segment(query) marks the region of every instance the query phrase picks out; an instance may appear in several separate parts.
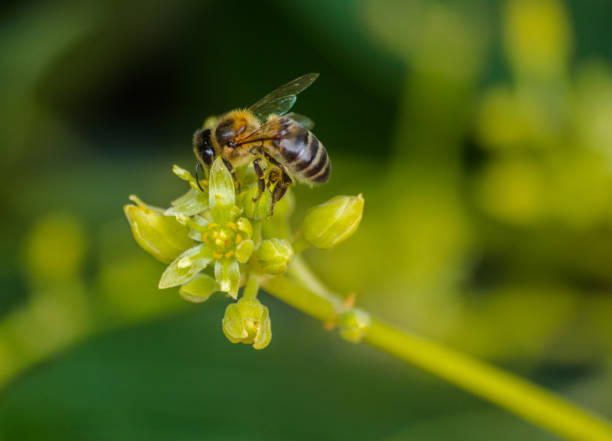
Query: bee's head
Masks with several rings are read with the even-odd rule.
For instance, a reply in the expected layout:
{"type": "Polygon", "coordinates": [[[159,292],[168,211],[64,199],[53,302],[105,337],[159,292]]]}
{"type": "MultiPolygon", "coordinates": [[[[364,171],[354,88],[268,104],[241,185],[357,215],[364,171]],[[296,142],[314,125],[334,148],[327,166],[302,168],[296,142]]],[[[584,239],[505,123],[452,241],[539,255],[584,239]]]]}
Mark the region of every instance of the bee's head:
{"type": "Polygon", "coordinates": [[[211,167],[216,155],[214,149],[211,139],[211,129],[200,129],[195,132],[193,139],[194,151],[197,157],[203,165],[207,167],[211,167]]]}

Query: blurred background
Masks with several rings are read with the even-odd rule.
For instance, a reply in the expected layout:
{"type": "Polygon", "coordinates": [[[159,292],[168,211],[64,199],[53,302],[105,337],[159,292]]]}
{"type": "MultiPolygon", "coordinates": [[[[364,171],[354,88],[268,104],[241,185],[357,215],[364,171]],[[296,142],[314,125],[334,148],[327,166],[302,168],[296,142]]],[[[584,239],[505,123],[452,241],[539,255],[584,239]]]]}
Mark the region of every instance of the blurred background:
{"type": "Polygon", "coordinates": [[[553,440],[557,438],[447,384],[368,347],[346,343],[313,320],[264,294],[261,300],[271,309],[273,341],[264,352],[227,342],[220,327],[226,300],[220,295],[201,305],[186,304],[175,290],[159,291],[157,285],[163,266],[137,247],[121,209],[131,192],[161,207],[186,189],[170,172],[173,162],[192,170],[191,135],[207,116],[251,104],[276,87],[304,73],[318,71],[321,79],[300,97],[294,110],[312,117],[333,161],[332,182],[315,190],[297,186],[296,224],[307,208],[337,194],[363,193],[367,203],[361,228],[353,238],[331,252],[307,251],[305,256],[326,283],[339,293],[356,293],[359,305],[394,323],[529,378],[590,409],[612,418],[612,30],[612,1],[598,0],[427,1],[423,0],[261,1],[74,1],[4,2],[0,18],[0,200],[4,212],[0,234],[0,440],[490,440],[553,440]]]}

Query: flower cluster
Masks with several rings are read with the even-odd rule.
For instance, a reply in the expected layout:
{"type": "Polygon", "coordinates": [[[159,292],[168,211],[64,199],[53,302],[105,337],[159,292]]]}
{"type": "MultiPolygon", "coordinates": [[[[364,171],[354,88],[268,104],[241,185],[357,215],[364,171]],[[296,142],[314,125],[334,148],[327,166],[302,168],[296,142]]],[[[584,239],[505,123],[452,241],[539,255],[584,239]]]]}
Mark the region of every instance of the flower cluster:
{"type": "Polygon", "coordinates": [[[271,199],[268,191],[258,201],[253,201],[257,188],[251,164],[237,171],[241,185],[234,181],[221,159],[217,159],[209,170],[207,179],[199,181],[189,172],[175,165],[172,170],[178,177],[188,182],[190,187],[186,194],[173,201],[167,210],[147,205],[134,195],[129,198],[135,203],[124,206],[124,210],[137,243],[146,251],[160,261],[168,264],[159,281],[159,289],[179,287],[179,293],[186,300],[193,302],[204,302],[215,292],[224,292],[238,302],[228,305],[223,322],[223,331],[231,342],[252,344],[255,349],[262,349],[269,344],[271,337],[271,324],[268,308],[261,304],[257,296],[260,278],[280,275],[286,272],[295,254],[310,246],[326,249],[333,247],[353,234],[360,223],[364,202],[361,196],[340,196],[312,209],[307,213],[297,239],[290,243],[287,219],[291,211],[291,197],[287,196],[278,203],[274,215],[269,216],[271,199]],[[238,290],[246,284],[243,295],[238,300],[238,290]],[[243,189],[237,194],[236,187],[243,189]]]}

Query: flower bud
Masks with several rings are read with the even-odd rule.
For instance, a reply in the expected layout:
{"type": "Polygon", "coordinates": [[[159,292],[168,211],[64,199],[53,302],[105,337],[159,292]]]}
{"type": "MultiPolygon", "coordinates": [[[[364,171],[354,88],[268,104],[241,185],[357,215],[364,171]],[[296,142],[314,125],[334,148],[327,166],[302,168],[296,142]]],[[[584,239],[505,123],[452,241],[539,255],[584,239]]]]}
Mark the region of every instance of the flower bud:
{"type": "Polygon", "coordinates": [[[363,196],[360,194],[356,196],[338,196],[318,206],[314,207],[307,213],[302,226],[304,238],[310,243],[318,248],[327,249],[331,248],[348,238],[355,232],[361,221],[364,203],[363,196]]]}
{"type": "Polygon", "coordinates": [[[281,274],[285,272],[293,256],[293,251],[291,245],[287,240],[273,238],[275,239],[263,240],[255,253],[259,266],[259,268],[262,272],[270,274],[281,274]]]}
{"type": "Polygon", "coordinates": [[[130,224],[134,238],[141,247],[160,261],[166,263],[170,263],[179,255],[187,249],[196,244],[189,236],[189,228],[180,224],[173,216],[165,216],[162,211],[145,205],[135,197],[131,199],[136,201],[139,205],[124,205],[124,212],[130,224]]]}
{"type": "Polygon", "coordinates": [[[215,279],[205,274],[198,274],[196,277],[179,289],[179,293],[185,300],[196,303],[200,303],[205,301],[215,292],[219,290],[219,286],[215,279]]]}
{"type": "Polygon", "coordinates": [[[254,349],[263,349],[268,345],[271,339],[271,325],[268,308],[261,304],[257,298],[248,298],[242,297],[238,302],[228,305],[223,320],[223,331],[226,337],[233,343],[239,342],[253,345],[254,349]]]}
{"type": "Polygon", "coordinates": [[[267,218],[269,215],[271,204],[271,194],[267,191],[260,195],[257,184],[253,184],[238,195],[238,205],[244,209],[244,215],[254,220],[261,220],[267,218]],[[253,199],[257,197],[259,198],[255,201],[253,199]]]}
{"type": "Polygon", "coordinates": [[[239,263],[246,263],[250,258],[252,254],[254,248],[254,244],[253,240],[249,239],[243,241],[236,246],[235,255],[239,263]]]}
{"type": "Polygon", "coordinates": [[[364,311],[359,309],[353,308],[339,315],[338,325],[341,337],[350,342],[357,343],[361,341],[371,324],[371,317],[364,311]]]}

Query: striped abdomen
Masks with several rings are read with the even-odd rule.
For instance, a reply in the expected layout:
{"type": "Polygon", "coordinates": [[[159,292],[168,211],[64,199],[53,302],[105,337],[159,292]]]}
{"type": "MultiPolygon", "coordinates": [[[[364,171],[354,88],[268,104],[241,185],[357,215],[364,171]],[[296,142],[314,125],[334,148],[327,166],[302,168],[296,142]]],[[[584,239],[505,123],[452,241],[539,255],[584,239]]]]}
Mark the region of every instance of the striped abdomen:
{"type": "Polygon", "coordinates": [[[324,183],[329,180],[331,172],[331,163],[328,155],[324,147],[319,141],[314,134],[306,129],[298,123],[288,118],[282,118],[281,125],[283,126],[279,132],[281,136],[273,142],[275,152],[270,152],[273,156],[289,169],[292,174],[300,180],[315,183],[324,183]]]}

